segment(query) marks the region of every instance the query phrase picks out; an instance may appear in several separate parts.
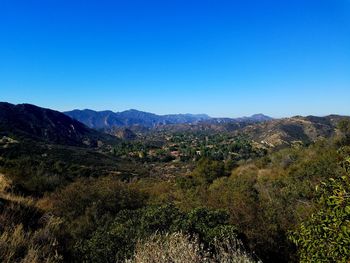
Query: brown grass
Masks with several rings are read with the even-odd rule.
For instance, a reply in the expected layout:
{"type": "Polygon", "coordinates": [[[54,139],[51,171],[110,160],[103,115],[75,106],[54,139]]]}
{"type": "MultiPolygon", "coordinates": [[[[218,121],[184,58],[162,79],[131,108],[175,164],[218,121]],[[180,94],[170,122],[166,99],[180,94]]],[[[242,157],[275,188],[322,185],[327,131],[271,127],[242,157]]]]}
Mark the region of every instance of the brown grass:
{"type": "Polygon", "coordinates": [[[52,233],[56,232],[57,229],[61,223],[57,218],[49,217],[42,219],[46,221],[44,227],[35,231],[25,230],[21,224],[18,225],[13,228],[8,228],[3,231],[0,236],[0,261],[4,263],[18,262],[23,263],[51,263],[60,262],[62,258],[59,255],[57,251],[58,243],[52,233]]]}
{"type": "Polygon", "coordinates": [[[203,245],[199,243],[198,238],[192,238],[189,236],[182,233],[175,233],[171,234],[162,235],[156,234],[152,236],[144,242],[138,242],[133,258],[125,261],[128,263],[191,263],[189,262],[198,263],[251,263],[255,262],[249,254],[245,252],[240,241],[234,240],[216,241],[214,245],[214,252],[204,249],[203,245]]]}

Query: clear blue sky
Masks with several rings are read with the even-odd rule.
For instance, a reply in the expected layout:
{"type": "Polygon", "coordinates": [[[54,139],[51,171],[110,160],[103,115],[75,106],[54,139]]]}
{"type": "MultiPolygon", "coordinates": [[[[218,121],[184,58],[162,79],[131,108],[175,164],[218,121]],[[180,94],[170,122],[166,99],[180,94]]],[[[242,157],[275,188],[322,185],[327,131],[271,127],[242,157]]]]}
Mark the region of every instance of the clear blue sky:
{"type": "Polygon", "coordinates": [[[30,103],[59,110],[91,108],[97,110],[109,109],[117,111],[133,108],[162,114],[171,113],[206,113],[210,115],[234,117],[261,112],[275,117],[312,114],[323,115],[334,113],[350,115],[350,0],[261,0],[199,1],[183,0],[140,1],[128,0],[119,1],[29,0],[0,0],[0,100],[15,103],[30,103]]]}

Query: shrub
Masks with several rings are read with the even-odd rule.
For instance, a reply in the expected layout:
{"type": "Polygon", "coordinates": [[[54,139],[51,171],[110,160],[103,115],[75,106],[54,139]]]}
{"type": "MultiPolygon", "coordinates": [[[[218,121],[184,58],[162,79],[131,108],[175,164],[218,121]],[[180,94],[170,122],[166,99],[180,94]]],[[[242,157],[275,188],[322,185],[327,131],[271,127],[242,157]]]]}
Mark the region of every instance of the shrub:
{"type": "Polygon", "coordinates": [[[115,178],[111,177],[103,177],[96,179],[84,179],[78,180],[52,195],[50,200],[53,202],[54,212],[59,215],[69,220],[73,220],[85,214],[89,211],[100,217],[103,214],[109,213],[110,214],[117,214],[120,210],[127,209],[133,209],[140,208],[144,203],[146,196],[139,191],[135,189],[115,178]]]}
{"type": "Polygon", "coordinates": [[[349,262],[350,258],[350,179],[348,175],[343,177],[334,179],[332,178],[322,183],[318,190],[318,198],[319,210],[315,213],[307,220],[301,224],[297,230],[290,235],[290,239],[297,245],[300,258],[300,262],[349,262]]]}
{"type": "Polygon", "coordinates": [[[202,158],[198,163],[196,168],[193,172],[193,175],[203,180],[208,183],[211,183],[216,179],[220,177],[225,176],[225,167],[223,162],[221,161],[217,161],[206,158],[202,158]]]}
{"type": "Polygon", "coordinates": [[[114,220],[98,228],[89,239],[77,244],[77,249],[82,257],[88,262],[113,262],[123,260],[132,256],[135,248],[135,244],[140,240],[146,239],[157,232],[162,234],[182,231],[185,233],[198,236],[199,240],[207,247],[214,242],[215,238],[222,239],[229,236],[236,236],[237,232],[236,228],[228,223],[228,217],[226,213],[222,211],[215,211],[203,208],[194,210],[188,213],[182,212],[172,205],[165,205],[161,206],[155,206],[147,207],[133,211],[129,210],[121,211],[114,220]]]}

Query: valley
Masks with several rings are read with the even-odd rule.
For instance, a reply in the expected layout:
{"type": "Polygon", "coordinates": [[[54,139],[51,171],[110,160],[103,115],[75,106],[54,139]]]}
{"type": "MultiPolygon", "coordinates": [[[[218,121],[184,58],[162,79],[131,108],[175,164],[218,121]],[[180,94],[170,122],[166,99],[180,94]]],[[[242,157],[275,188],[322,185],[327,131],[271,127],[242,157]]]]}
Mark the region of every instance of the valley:
{"type": "MultiPolygon", "coordinates": [[[[327,229],[308,237],[304,231],[318,226],[312,220],[322,212],[343,224],[346,236],[347,230],[349,199],[342,199],[338,208],[331,208],[321,200],[332,198],[332,191],[341,187],[345,193],[350,189],[348,167],[350,152],[350,117],[331,115],[323,117],[310,116],[273,119],[260,114],[252,118],[212,119],[205,115],[188,115],[179,117],[172,123],[167,124],[162,117],[148,121],[148,113],[128,112],[128,120],[111,122],[106,116],[89,118],[81,122],[57,111],[26,104],[16,105],[0,102],[0,246],[2,259],[7,258],[11,262],[27,262],[33,259],[40,262],[130,262],[150,244],[172,242],[178,238],[185,244],[204,246],[208,251],[209,262],[217,262],[221,249],[229,249],[245,262],[297,262],[319,246],[328,243],[327,229]],[[340,209],[336,215],[330,214],[330,209],[340,209]],[[234,248],[230,242],[238,242],[240,249],[234,248]],[[140,123],[137,118],[147,118],[140,123]]],[[[319,257],[335,257],[343,245],[335,242],[319,257]]],[[[334,233],[334,239],[342,237],[334,233]]],[[[338,254],[340,260],[344,254],[338,254]]],[[[329,229],[335,229],[332,224],[329,229]]]]}

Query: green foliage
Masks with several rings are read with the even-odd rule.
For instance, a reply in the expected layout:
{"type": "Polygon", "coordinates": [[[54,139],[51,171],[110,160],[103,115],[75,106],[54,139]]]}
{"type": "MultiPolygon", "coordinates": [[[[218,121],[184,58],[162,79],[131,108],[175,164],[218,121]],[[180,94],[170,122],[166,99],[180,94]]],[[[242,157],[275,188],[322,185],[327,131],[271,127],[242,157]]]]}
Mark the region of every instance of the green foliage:
{"type": "Polygon", "coordinates": [[[295,262],[295,250],[293,245],[287,238],[287,232],[305,219],[314,211],[315,207],[313,199],[315,194],[314,187],[321,181],[331,176],[337,178],[341,176],[342,172],[338,165],[339,156],[334,146],[318,143],[305,148],[285,149],[278,152],[269,154],[269,160],[259,160],[245,164],[241,164],[238,168],[234,169],[231,176],[216,179],[209,186],[207,191],[201,195],[203,201],[208,207],[227,209],[230,215],[230,222],[237,226],[239,230],[245,235],[246,244],[265,262],[295,262]],[[323,150],[327,147],[327,151],[323,150]]]}
{"type": "Polygon", "coordinates": [[[197,209],[188,213],[182,212],[173,205],[165,205],[163,206],[147,207],[133,211],[129,210],[121,211],[113,220],[98,228],[87,241],[81,242],[77,246],[81,256],[88,262],[114,262],[122,260],[126,257],[131,257],[133,253],[137,241],[144,239],[157,232],[162,233],[181,231],[194,235],[199,235],[200,239],[208,245],[213,242],[215,237],[222,237],[235,236],[237,232],[236,228],[228,224],[228,215],[220,211],[211,211],[207,209],[197,209]]]}
{"type": "Polygon", "coordinates": [[[176,185],[180,188],[184,190],[189,189],[190,189],[194,188],[197,184],[196,180],[192,177],[194,176],[181,176],[176,178],[176,185]]]}
{"type": "Polygon", "coordinates": [[[206,183],[211,183],[216,179],[225,175],[225,170],[224,163],[221,161],[217,161],[211,160],[207,158],[202,158],[197,164],[197,166],[193,173],[194,176],[203,179],[206,183]]]}
{"type": "Polygon", "coordinates": [[[69,185],[63,189],[51,195],[49,200],[52,204],[53,210],[52,212],[66,220],[67,227],[71,234],[77,238],[83,237],[89,234],[89,232],[95,229],[97,222],[105,217],[110,217],[116,214],[123,209],[136,209],[142,207],[146,199],[146,195],[124,183],[112,177],[103,177],[98,179],[85,179],[79,180],[69,185]]]}
{"type": "Polygon", "coordinates": [[[346,134],[350,134],[350,120],[346,119],[343,119],[339,121],[338,124],[338,128],[342,133],[346,134]]]}
{"type": "Polygon", "coordinates": [[[146,197],[138,191],[133,189],[126,184],[113,177],[103,177],[98,179],[81,179],[69,185],[63,189],[55,193],[51,196],[51,200],[55,208],[55,213],[69,219],[73,219],[86,213],[87,210],[95,210],[97,214],[108,213],[116,213],[123,209],[129,208],[132,209],[139,208],[143,203],[146,197]]]}
{"type": "Polygon", "coordinates": [[[317,190],[318,194],[317,198],[319,209],[307,220],[301,224],[297,231],[291,234],[290,239],[297,245],[300,258],[300,262],[349,262],[350,258],[350,179],[348,175],[337,178],[331,178],[320,185],[317,190]]]}
{"type": "Polygon", "coordinates": [[[14,189],[18,192],[25,195],[42,196],[47,192],[51,192],[68,184],[81,177],[101,177],[117,171],[120,178],[128,178],[137,175],[141,176],[147,172],[139,163],[122,161],[110,154],[103,153],[84,148],[54,145],[47,145],[28,140],[8,146],[7,148],[0,147],[0,172],[6,174],[12,181],[14,189]]]}
{"type": "MultiPolygon", "coordinates": [[[[43,144],[35,144],[31,141],[22,141],[0,145],[0,170],[12,184],[2,188],[4,197],[13,192],[20,198],[30,198],[32,205],[15,204],[0,196],[0,233],[6,233],[3,240],[9,240],[10,231],[22,225],[23,231],[17,231],[24,241],[39,229],[46,229],[39,219],[46,213],[53,214],[55,218],[62,218],[62,228],[47,241],[58,240],[64,261],[109,262],[122,261],[133,256],[135,244],[142,244],[151,236],[182,232],[192,238],[196,235],[210,252],[214,252],[214,240],[224,241],[230,236],[242,238],[245,246],[265,262],[296,262],[296,246],[286,237],[290,230],[303,223],[305,229],[313,229],[321,219],[347,220],[347,200],[337,206],[326,199],[332,196],[339,197],[331,189],[338,189],[337,193],[348,187],[345,183],[334,185],[328,180],[331,176],[337,184],[344,172],[338,164],[340,160],[345,170],[350,171],[350,147],[344,147],[337,152],[338,144],[331,140],[323,140],[315,143],[266,152],[247,138],[230,134],[188,131],[176,133],[160,131],[147,135],[138,141],[122,142],[104,152],[84,148],[43,144]],[[320,189],[328,189],[323,202],[317,202],[315,187],[323,181],[327,183],[320,189]],[[323,211],[322,218],[316,216],[323,211]]],[[[321,229],[326,237],[309,236],[325,243],[328,238],[334,239],[331,250],[343,252],[348,243],[339,238],[344,223],[329,227],[331,234],[321,229]]],[[[347,133],[348,125],[344,125],[338,130],[343,137],[347,133]]],[[[295,240],[307,237],[304,232],[296,231],[295,240]]],[[[308,244],[304,250],[306,256],[309,250],[308,244]]]]}
{"type": "Polygon", "coordinates": [[[341,134],[340,135],[337,142],[341,146],[346,145],[350,145],[350,120],[348,119],[343,119],[339,121],[337,126],[341,134]]]}
{"type": "Polygon", "coordinates": [[[238,231],[236,227],[228,224],[229,220],[229,214],[222,210],[210,210],[206,208],[196,208],[188,213],[185,218],[181,224],[181,230],[192,234],[194,233],[199,236],[199,239],[206,244],[212,244],[215,239],[223,239],[228,237],[232,235],[236,236],[238,231]]]}

